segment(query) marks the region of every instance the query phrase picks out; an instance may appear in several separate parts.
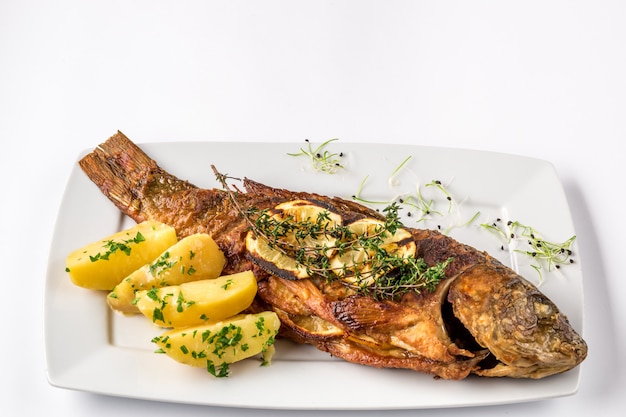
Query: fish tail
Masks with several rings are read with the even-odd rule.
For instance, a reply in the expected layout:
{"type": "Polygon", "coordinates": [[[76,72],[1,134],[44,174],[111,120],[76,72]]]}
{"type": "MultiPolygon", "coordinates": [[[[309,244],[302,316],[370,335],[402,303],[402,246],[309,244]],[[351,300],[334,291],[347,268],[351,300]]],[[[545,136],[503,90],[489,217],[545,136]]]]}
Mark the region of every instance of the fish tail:
{"type": "Polygon", "coordinates": [[[79,165],[85,173],[98,187],[105,196],[111,200],[120,211],[137,221],[143,221],[151,218],[150,211],[152,205],[159,198],[175,192],[196,187],[169,174],[160,168],[149,156],[127,137],[119,131],[79,161],[79,165]]]}

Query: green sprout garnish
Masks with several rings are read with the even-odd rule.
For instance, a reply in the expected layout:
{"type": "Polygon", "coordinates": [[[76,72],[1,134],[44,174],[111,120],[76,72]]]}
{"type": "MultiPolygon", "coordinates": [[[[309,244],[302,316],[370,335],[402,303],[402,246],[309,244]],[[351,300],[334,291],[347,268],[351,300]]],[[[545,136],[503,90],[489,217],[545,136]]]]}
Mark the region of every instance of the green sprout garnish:
{"type": "Polygon", "coordinates": [[[404,159],[394,170],[391,174],[389,180],[390,183],[393,183],[392,182],[395,177],[408,162],[412,157],[412,155],[410,155],[404,159]]]}
{"type": "Polygon", "coordinates": [[[309,157],[315,170],[324,172],[330,174],[334,174],[340,169],[344,168],[341,162],[341,158],[344,156],[342,152],[338,153],[334,153],[323,149],[330,143],[339,139],[335,138],[326,141],[321,144],[315,149],[313,149],[310,141],[306,138],[307,148],[300,148],[300,153],[288,153],[289,156],[305,156],[309,157]]]}
{"type": "MultiPolygon", "coordinates": [[[[418,184],[414,193],[406,193],[389,200],[373,200],[362,197],[362,193],[369,176],[366,176],[361,183],[356,193],[352,195],[352,199],[366,205],[383,205],[387,206],[393,203],[408,209],[406,216],[415,218],[417,223],[424,222],[437,217],[448,220],[448,225],[444,231],[447,235],[452,228],[468,226],[478,218],[480,211],[473,214],[469,220],[453,222],[448,217],[455,213],[459,217],[459,207],[460,205],[447,188],[440,180],[434,180],[421,186],[418,184]],[[427,188],[431,188],[437,190],[437,195],[431,198],[426,197],[423,190],[427,188]],[[446,204],[447,208],[443,210],[442,201],[446,204]]],[[[389,177],[389,183],[393,185],[394,179],[398,174],[407,164],[412,157],[408,156],[393,170],[389,177]]],[[[436,227],[441,230],[441,224],[436,227]]]]}
{"type": "MultiPolygon", "coordinates": [[[[563,242],[554,242],[543,239],[537,231],[533,228],[517,221],[509,221],[505,224],[501,219],[497,219],[496,222],[480,224],[482,227],[494,233],[507,243],[508,248],[512,248],[514,244],[525,243],[526,249],[513,249],[514,252],[523,254],[531,258],[535,262],[530,266],[536,270],[539,276],[539,286],[543,281],[543,277],[542,270],[545,266],[549,272],[555,269],[560,269],[563,265],[575,263],[574,259],[572,259],[573,251],[570,249],[577,236],[572,236],[563,242]]],[[[501,249],[505,249],[504,244],[501,249]]]]}

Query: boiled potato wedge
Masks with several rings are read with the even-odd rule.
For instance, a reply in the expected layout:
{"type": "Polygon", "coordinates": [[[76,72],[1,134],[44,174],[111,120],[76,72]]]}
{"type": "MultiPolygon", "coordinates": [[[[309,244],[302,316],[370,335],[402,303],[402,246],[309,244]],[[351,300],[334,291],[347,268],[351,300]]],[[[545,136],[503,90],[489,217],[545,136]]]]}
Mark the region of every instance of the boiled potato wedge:
{"type": "Polygon", "coordinates": [[[206,279],[213,279],[219,277],[226,262],[225,256],[212,238],[207,234],[198,233],[184,238],[166,250],[156,259],[150,263],[143,266],[122,280],[107,296],[107,302],[111,308],[124,313],[139,313],[139,310],[134,303],[136,291],[147,290],[194,281],[206,279]]]}
{"type": "Polygon", "coordinates": [[[179,285],[138,291],[136,295],[135,304],[139,311],[156,325],[162,327],[186,327],[203,324],[209,321],[215,321],[222,320],[240,313],[251,305],[257,291],[257,283],[254,275],[250,270],[244,272],[222,276],[217,278],[184,283],[179,285]]]}
{"type": "Polygon", "coordinates": [[[229,364],[263,353],[264,361],[269,362],[268,356],[273,352],[275,338],[281,324],[275,312],[267,311],[255,314],[241,314],[225,320],[187,328],[171,329],[151,341],[160,347],[157,352],[166,354],[178,362],[192,366],[205,368],[215,376],[227,376],[229,364]]]}
{"type": "Polygon", "coordinates": [[[163,251],[177,242],[175,229],[165,224],[154,221],[145,221],[125,230],[113,234],[101,240],[93,242],[70,253],[66,259],[66,269],[73,283],[78,286],[89,289],[110,291],[126,277],[134,271],[158,257],[163,251]]]}

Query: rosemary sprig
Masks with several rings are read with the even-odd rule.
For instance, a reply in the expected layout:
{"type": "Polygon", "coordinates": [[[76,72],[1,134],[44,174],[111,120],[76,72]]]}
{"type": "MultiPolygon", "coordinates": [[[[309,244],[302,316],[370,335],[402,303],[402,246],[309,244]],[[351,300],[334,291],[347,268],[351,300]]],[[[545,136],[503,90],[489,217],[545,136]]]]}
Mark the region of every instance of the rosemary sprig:
{"type": "Polygon", "coordinates": [[[330,174],[334,174],[340,169],[344,168],[341,162],[341,158],[344,156],[342,152],[336,153],[323,149],[330,143],[338,140],[338,138],[334,138],[326,141],[321,144],[315,149],[312,148],[311,142],[307,139],[305,141],[307,145],[306,149],[300,148],[300,153],[288,153],[289,156],[305,156],[309,157],[315,170],[330,174]]]}
{"type": "MultiPolygon", "coordinates": [[[[504,240],[509,248],[513,247],[514,243],[526,243],[528,249],[513,249],[514,252],[523,254],[531,258],[535,262],[530,266],[536,270],[539,276],[539,284],[543,283],[543,277],[542,270],[544,266],[550,271],[554,269],[560,269],[563,265],[575,263],[571,246],[576,238],[575,234],[563,242],[554,242],[543,239],[540,235],[534,228],[516,221],[509,221],[505,224],[499,217],[496,222],[480,224],[482,227],[494,233],[504,240]]],[[[500,249],[505,249],[503,245],[500,249]]]]}

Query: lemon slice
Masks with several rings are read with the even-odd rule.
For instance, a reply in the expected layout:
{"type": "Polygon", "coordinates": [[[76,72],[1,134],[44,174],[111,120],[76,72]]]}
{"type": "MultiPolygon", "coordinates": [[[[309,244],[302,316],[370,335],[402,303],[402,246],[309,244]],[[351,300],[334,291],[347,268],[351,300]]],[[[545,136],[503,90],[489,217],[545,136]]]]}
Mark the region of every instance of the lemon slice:
{"type": "Polygon", "coordinates": [[[277,232],[276,240],[271,243],[268,239],[251,231],[246,235],[246,247],[255,262],[265,269],[278,276],[289,279],[301,279],[310,277],[309,270],[296,259],[296,253],[299,249],[308,248],[328,256],[332,255],[337,239],[328,233],[343,222],[341,216],[321,206],[305,200],[295,200],[280,204],[272,209],[268,214],[273,222],[272,230],[277,232]],[[308,233],[314,230],[318,233],[308,233]]]}
{"type": "Polygon", "coordinates": [[[390,255],[403,258],[414,256],[416,251],[416,246],[411,234],[406,229],[398,228],[394,234],[384,230],[385,222],[372,218],[365,218],[351,223],[347,227],[355,237],[371,238],[381,233],[381,241],[376,250],[360,247],[357,243],[347,250],[333,256],[330,260],[330,265],[334,272],[346,282],[361,285],[372,285],[383,273],[374,271],[374,255],[382,249],[390,255]]]}

